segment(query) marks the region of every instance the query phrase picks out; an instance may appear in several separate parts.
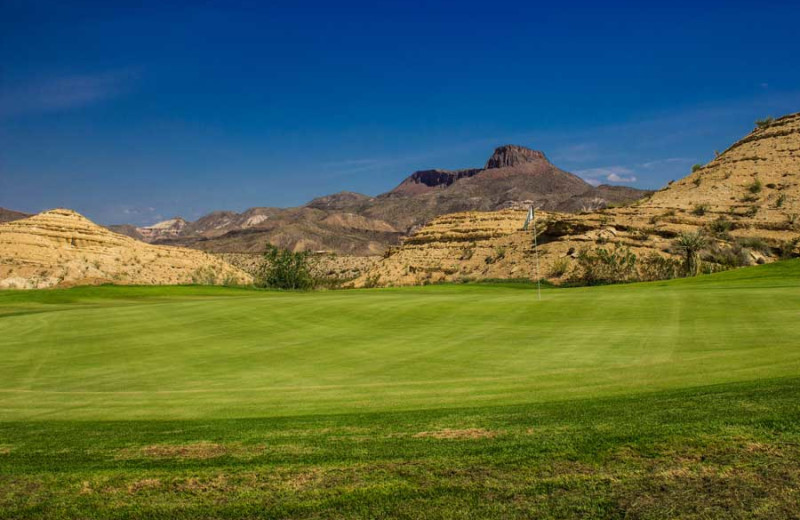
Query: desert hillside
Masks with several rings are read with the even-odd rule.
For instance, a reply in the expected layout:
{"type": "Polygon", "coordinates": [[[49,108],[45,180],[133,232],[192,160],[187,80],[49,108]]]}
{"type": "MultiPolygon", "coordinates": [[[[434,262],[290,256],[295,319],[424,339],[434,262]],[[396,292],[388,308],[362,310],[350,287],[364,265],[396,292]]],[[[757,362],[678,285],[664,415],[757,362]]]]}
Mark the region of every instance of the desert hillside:
{"type": "Polygon", "coordinates": [[[128,284],[196,284],[251,283],[251,276],[210,254],[192,250],[147,244],[107,230],[73,211],[65,209],[54,209],[31,217],[0,224],[0,288],[34,288],[105,283],[128,284]]]}
{"type": "MultiPolygon", "coordinates": [[[[647,271],[654,265],[664,266],[660,259],[679,261],[681,255],[674,242],[683,233],[701,233],[707,242],[702,258],[708,270],[716,270],[766,262],[797,255],[800,234],[800,114],[794,114],[765,122],[706,165],[696,167],[690,175],[629,206],[572,214],[539,211],[537,222],[541,276],[557,283],[567,280],[575,273],[576,260],[582,251],[614,250],[618,247],[638,256],[640,269],[647,271]]],[[[523,232],[526,211],[511,210],[496,212],[463,212],[439,217],[405,240],[402,246],[389,251],[384,259],[356,282],[357,286],[396,285],[492,278],[536,278],[536,269],[531,229],[523,232]]],[[[642,279],[656,275],[644,271],[642,279]]]]}

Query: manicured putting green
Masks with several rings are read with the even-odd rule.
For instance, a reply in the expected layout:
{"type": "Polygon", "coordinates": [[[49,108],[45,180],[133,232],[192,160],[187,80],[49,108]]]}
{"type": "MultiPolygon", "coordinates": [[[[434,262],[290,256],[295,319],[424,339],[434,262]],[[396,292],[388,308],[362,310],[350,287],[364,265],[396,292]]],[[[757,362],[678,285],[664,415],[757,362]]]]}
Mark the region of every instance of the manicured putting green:
{"type": "Polygon", "coordinates": [[[371,290],[292,293],[200,287],[104,287],[0,294],[0,420],[79,419],[199,419],[390,411],[528,403],[632,394],[800,374],[800,260],[692,279],[622,286],[544,290],[541,303],[530,285],[459,285],[371,290]]]}

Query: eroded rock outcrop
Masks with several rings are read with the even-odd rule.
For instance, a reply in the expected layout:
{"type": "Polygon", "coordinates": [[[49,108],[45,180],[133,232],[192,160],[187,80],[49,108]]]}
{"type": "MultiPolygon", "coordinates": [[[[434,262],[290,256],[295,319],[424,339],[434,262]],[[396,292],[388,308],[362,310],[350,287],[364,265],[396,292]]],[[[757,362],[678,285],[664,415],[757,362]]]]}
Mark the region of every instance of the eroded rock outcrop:
{"type": "Polygon", "coordinates": [[[95,224],[76,212],[66,209],[54,209],[23,219],[0,225],[0,288],[32,288],[107,283],[130,284],[186,284],[190,283],[219,284],[227,283],[244,284],[252,282],[252,277],[241,270],[207,253],[187,249],[147,244],[113,232],[95,224]]]}

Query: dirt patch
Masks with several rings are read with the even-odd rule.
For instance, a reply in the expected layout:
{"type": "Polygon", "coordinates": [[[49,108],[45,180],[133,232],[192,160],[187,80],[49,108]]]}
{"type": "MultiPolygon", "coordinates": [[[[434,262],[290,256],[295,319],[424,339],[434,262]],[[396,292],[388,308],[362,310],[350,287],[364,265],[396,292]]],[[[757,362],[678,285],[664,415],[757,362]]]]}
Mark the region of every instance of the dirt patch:
{"type": "Polygon", "coordinates": [[[88,481],[83,481],[81,487],[79,491],[79,495],[89,495],[93,493],[94,491],[88,481]]]}
{"type": "Polygon", "coordinates": [[[180,445],[173,445],[163,444],[146,446],[141,448],[121,450],[120,458],[136,458],[140,457],[161,459],[162,458],[206,459],[215,458],[228,454],[229,450],[224,446],[219,444],[208,442],[199,442],[199,443],[180,445]]]}
{"type": "Polygon", "coordinates": [[[230,490],[231,486],[229,485],[227,477],[221,474],[212,479],[204,479],[193,477],[176,485],[177,489],[184,492],[195,493],[224,492],[230,490]]]}
{"type": "Polygon", "coordinates": [[[135,481],[129,485],[127,489],[130,494],[134,494],[140,491],[154,489],[161,487],[161,483],[160,479],[144,479],[135,481]]]}
{"type": "Polygon", "coordinates": [[[487,430],[480,428],[471,428],[467,429],[445,429],[433,431],[426,431],[418,433],[413,436],[416,438],[430,438],[446,440],[459,440],[480,439],[493,438],[497,436],[497,432],[487,430]]]}

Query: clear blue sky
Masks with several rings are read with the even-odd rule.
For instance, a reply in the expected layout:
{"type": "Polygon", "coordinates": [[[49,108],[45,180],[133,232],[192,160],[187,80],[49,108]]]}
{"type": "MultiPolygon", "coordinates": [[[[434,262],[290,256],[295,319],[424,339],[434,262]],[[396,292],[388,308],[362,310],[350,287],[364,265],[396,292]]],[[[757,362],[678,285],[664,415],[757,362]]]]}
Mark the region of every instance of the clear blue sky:
{"type": "Polygon", "coordinates": [[[705,162],[751,129],[755,118],[800,111],[800,4],[796,2],[669,2],[657,7],[643,1],[635,4],[531,2],[192,2],[63,2],[0,0],[0,206],[32,211],[60,206],[73,208],[102,223],[149,223],[179,214],[191,219],[211,210],[300,205],[315,196],[345,190],[375,194],[386,191],[415,169],[481,166],[496,145],[513,143],[543,150],[556,165],[596,182],[618,182],[652,189],[686,174],[694,162],[705,162]]]}

